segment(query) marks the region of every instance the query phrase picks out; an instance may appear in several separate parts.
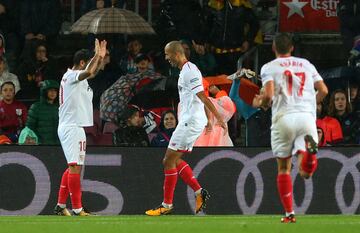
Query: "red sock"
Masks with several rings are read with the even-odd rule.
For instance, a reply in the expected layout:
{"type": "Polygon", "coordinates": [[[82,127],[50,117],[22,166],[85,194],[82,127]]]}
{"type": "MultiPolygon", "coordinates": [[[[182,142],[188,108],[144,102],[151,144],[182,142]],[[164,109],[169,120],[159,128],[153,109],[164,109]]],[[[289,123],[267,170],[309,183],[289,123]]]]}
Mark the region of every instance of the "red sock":
{"type": "Polygon", "coordinates": [[[316,154],[311,154],[306,151],[307,152],[302,152],[303,156],[303,158],[301,164],[301,169],[305,172],[311,174],[316,171],[317,165],[317,159],[316,154]]]}
{"type": "Polygon", "coordinates": [[[175,187],[177,182],[177,169],[175,168],[173,169],[169,169],[164,171],[165,176],[163,189],[164,191],[164,198],[163,202],[166,204],[170,204],[169,205],[173,203],[173,199],[175,187]]]}
{"type": "Polygon", "coordinates": [[[193,172],[189,165],[184,161],[182,161],[177,167],[177,171],[182,180],[188,185],[195,191],[199,190],[201,187],[196,178],[194,177],[193,172]]]}
{"type": "Polygon", "coordinates": [[[77,209],[82,208],[82,203],[81,198],[82,196],[81,189],[80,174],[73,174],[69,173],[68,176],[68,186],[70,194],[72,206],[73,209],[77,209]]]}
{"type": "Polygon", "coordinates": [[[293,203],[293,190],[291,176],[288,174],[278,174],[277,179],[277,185],[280,198],[280,199],[285,210],[288,214],[289,213],[293,211],[292,201],[293,203]]]}
{"type": "Polygon", "coordinates": [[[58,204],[66,204],[69,193],[68,184],[68,179],[69,169],[66,169],[64,173],[63,174],[61,181],[60,187],[58,195],[58,204]]]}

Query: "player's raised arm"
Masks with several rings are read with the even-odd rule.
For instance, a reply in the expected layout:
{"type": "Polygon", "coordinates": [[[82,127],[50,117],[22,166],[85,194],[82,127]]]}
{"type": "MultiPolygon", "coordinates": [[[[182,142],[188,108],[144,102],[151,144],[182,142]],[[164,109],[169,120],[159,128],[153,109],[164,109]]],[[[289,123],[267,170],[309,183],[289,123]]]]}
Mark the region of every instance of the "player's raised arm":
{"type": "Polygon", "coordinates": [[[325,98],[328,93],[328,89],[324,82],[321,80],[320,80],[316,82],[315,81],[314,86],[317,91],[316,97],[316,101],[317,103],[321,103],[324,98],[325,98]]]}
{"type": "Polygon", "coordinates": [[[98,39],[95,39],[95,54],[93,58],[90,61],[83,72],[80,74],[78,80],[81,81],[85,79],[93,78],[98,71],[100,67],[101,63],[104,58],[106,54],[106,48],[107,42],[104,40],[100,42],[99,41],[98,39]]]}
{"type": "Polygon", "coordinates": [[[205,107],[212,112],[217,119],[218,120],[218,124],[224,129],[224,135],[226,135],[228,128],[227,130],[227,126],[224,122],[221,115],[219,113],[213,104],[207,97],[204,92],[205,91],[201,91],[196,94],[200,100],[204,103],[205,107]]]}

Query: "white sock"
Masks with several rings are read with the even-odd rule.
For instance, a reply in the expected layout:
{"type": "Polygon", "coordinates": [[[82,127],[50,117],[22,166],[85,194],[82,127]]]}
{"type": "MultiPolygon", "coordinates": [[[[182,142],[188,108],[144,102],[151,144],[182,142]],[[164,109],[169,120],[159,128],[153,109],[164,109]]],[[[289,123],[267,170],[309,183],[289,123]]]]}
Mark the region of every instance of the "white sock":
{"type": "Polygon", "coordinates": [[[167,204],[163,202],[162,201],[162,206],[164,206],[164,207],[169,209],[173,208],[173,204],[167,204]]]}
{"type": "Polygon", "coordinates": [[[58,206],[62,208],[66,208],[66,204],[63,204],[57,203],[58,206]]]}
{"type": "Polygon", "coordinates": [[[75,209],[72,210],[77,214],[78,214],[83,210],[82,206],[81,208],[75,209]]]}
{"type": "Polygon", "coordinates": [[[295,215],[295,212],[293,211],[289,213],[287,211],[285,215],[287,217],[291,215],[291,214],[294,215],[295,215]]]}
{"type": "Polygon", "coordinates": [[[196,195],[202,194],[201,193],[202,188],[201,188],[196,191],[195,192],[196,195]]]}

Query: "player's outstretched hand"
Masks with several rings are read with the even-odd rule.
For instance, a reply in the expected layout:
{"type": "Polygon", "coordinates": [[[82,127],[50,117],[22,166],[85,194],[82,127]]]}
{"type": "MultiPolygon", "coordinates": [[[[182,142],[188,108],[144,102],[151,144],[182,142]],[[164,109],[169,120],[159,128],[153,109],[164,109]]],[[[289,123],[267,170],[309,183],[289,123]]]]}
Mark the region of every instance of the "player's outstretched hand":
{"type": "Polygon", "coordinates": [[[95,55],[99,55],[100,43],[98,39],[96,37],[95,41],[95,45],[94,49],[95,55]]]}
{"type": "Polygon", "coordinates": [[[98,54],[101,58],[103,58],[106,56],[107,48],[106,50],[107,42],[108,41],[104,40],[100,42],[98,54]]]}

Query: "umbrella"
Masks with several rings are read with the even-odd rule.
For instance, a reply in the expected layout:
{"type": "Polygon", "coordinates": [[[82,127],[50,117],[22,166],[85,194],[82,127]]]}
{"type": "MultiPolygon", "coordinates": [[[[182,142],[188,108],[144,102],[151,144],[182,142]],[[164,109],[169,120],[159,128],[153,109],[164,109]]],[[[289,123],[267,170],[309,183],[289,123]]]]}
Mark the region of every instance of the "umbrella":
{"type": "Polygon", "coordinates": [[[114,7],[110,7],[91,11],[84,15],[72,25],[71,31],[74,33],[81,33],[85,34],[90,33],[98,34],[113,33],[130,34],[128,35],[139,34],[155,34],[155,32],[149,23],[148,23],[139,15],[131,11],[114,7]]]}
{"type": "Polygon", "coordinates": [[[157,108],[170,107],[174,109],[179,97],[178,98],[177,84],[176,80],[165,77],[160,79],[155,80],[151,80],[151,82],[145,82],[142,84],[140,83],[136,88],[136,93],[129,102],[145,109],[152,109],[157,108]]]}

